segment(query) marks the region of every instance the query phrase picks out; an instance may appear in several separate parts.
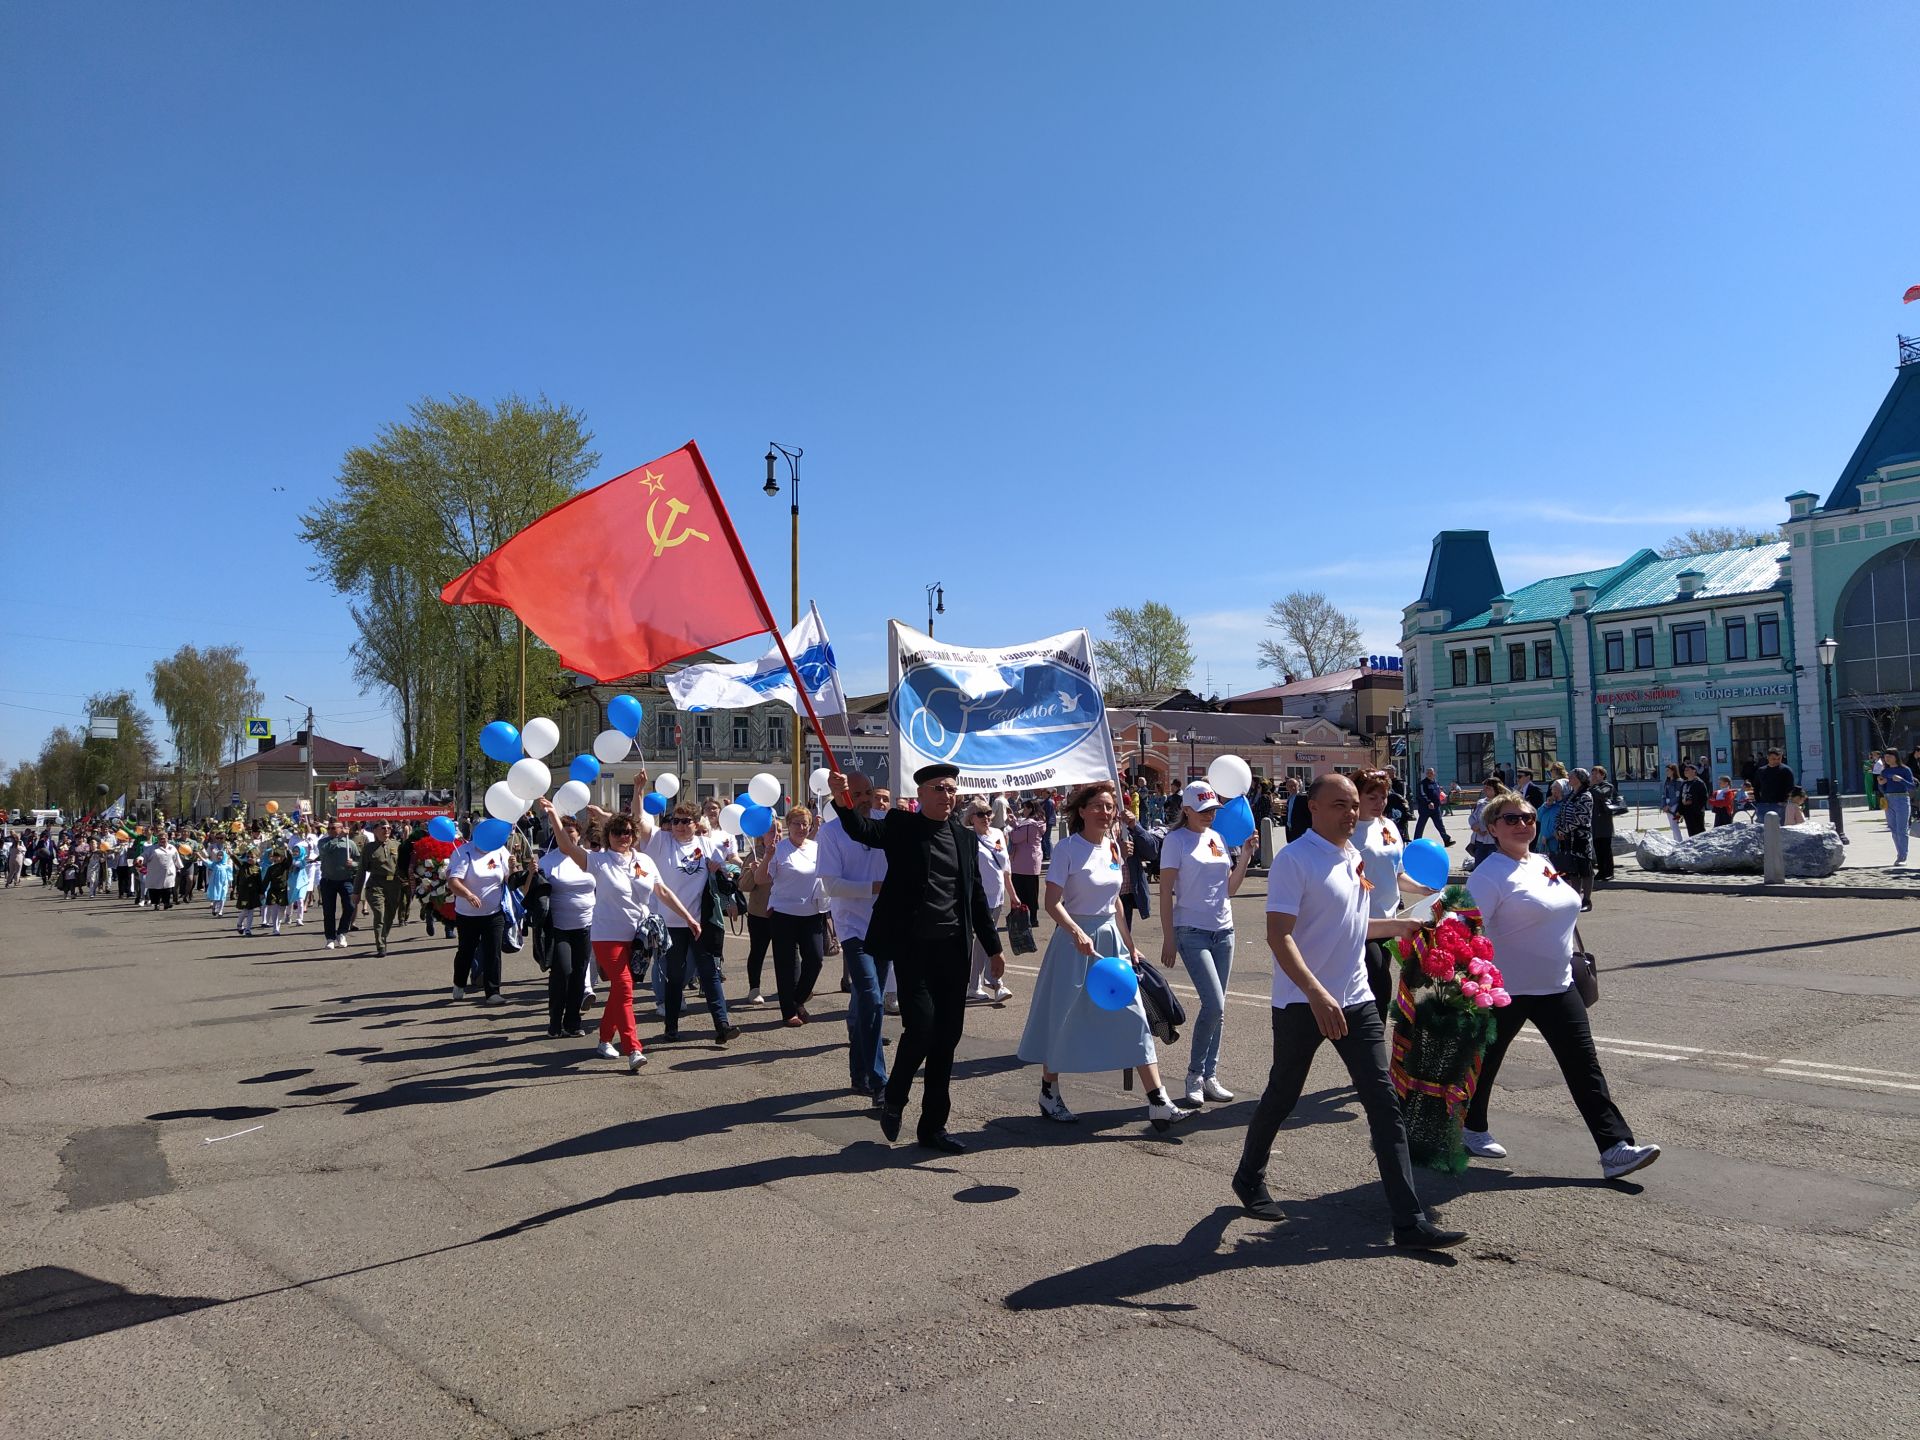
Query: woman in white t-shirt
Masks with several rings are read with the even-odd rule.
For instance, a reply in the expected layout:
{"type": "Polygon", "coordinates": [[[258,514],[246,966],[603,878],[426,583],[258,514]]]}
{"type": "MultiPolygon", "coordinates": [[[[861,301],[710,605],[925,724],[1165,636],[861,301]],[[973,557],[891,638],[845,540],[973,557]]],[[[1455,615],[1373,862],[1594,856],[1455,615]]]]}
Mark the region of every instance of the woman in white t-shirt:
{"type": "MultiPolygon", "coordinates": [[[[982,887],[997,930],[1004,921],[1007,912],[1011,871],[1011,850],[1007,838],[993,823],[993,807],[986,798],[975,798],[965,812],[967,825],[979,839],[978,863],[982,887]]],[[[1014,996],[1002,979],[990,975],[989,957],[975,936],[972,941],[972,962],[968,993],[974,998],[1002,1004],[1014,996]]]]}
{"type": "Polygon", "coordinates": [[[1040,1114],[1062,1124],[1078,1119],[1065,1104],[1058,1085],[1059,1075],[1136,1068],[1147,1094],[1149,1122],[1160,1132],[1189,1113],[1175,1105],[1161,1085],[1153,1036],[1139,994],[1123,1010],[1103,1010],[1086,992],[1086,976],[1096,958],[1118,955],[1124,964],[1141,962],[1119,902],[1125,878],[1125,864],[1116,831],[1118,804],[1114,783],[1106,781],[1080,786],[1066,801],[1069,835],[1053,847],[1045,887],[1046,911],[1056,924],[1043,959],[1018,1052],[1021,1061],[1041,1064],[1040,1114]]]}
{"type": "MultiPolygon", "coordinates": [[[[1402,865],[1406,836],[1384,814],[1391,792],[1392,775],[1385,770],[1362,771],[1352,776],[1359,799],[1358,819],[1351,843],[1362,855],[1360,872],[1367,889],[1370,918],[1392,918],[1400,913],[1403,897],[1418,898],[1433,893],[1405,876],[1402,865]]],[[[1384,1029],[1388,1026],[1397,983],[1385,941],[1368,939],[1365,951],[1368,979],[1384,1029]]]]}
{"type": "MultiPolygon", "coordinates": [[[[645,838],[645,851],[659,871],[663,893],[671,892],[679,908],[667,908],[669,947],[654,973],[655,997],[665,1019],[664,1039],[677,1039],[689,965],[694,968],[715,1027],[716,1044],[725,1045],[740,1032],[731,1022],[717,959],[725,927],[718,927],[701,942],[702,928],[694,918],[706,913],[710,873],[724,868],[726,852],[711,839],[697,833],[698,813],[685,801],[669,810],[664,829],[653,829],[642,809],[632,816],[645,838]]],[[[636,781],[636,797],[647,782],[644,770],[636,781]]]]}
{"type": "Polygon", "coordinates": [[[1496,1034],[1486,1053],[1464,1123],[1463,1140],[1470,1154],[1503,1159],[1508,1152],[1488,1131],[1488,1101],[1504,1054],[1519,1030],[1531,1019],[1548,1044],[1598,1148],[1604,1177],[1618,1178],[1653,1163],[1661,1154],[1658,1144],[1639,1145],[1611,1097],[1592,1038],[1586,1010],[1573,981],[1572,962],[1581,897],[1577,884],[1555,871],[1549,857],[1530,851],[1538,821],[1532,806],[1521,796],[1508,794],[1488,802],[1483,818],[1498,848],[1474,867],[1466,887],[1478,907],[1510,1005],[1495,1011],[1496,1034]]]}
{"type": "Polygon", "coordinates": [[[505,846],[484,851],[470,839],[455,849],[448,860],[448,888],[454,898],[454,921],[457,939],[454,961],[453,998],[464,999],[470,988],[483,987],[486,1005],[504,1004],[500,991],[502,946],[504,935],[503,896],[511,875],[511,855],[505,846]]]}
{"type": "Polygon", "coordinates": [[[1183,1103],[1194,1108],[1209,1100],[1226,1103],[1235,1097],[1215,1078],[1224,1020],[1224,1000],[1232,964],[1234,937],[1230,900],[1244,880],[1258,844],[1252,838],[1234,855],[1209,824],[1221,801],[1209,782],[1193,781],[1183,790],[1181,824],[1162,840],[1160,860],[1160,894],[1164,935],[1160,962],[1164,969],[1183,962],[1200,1000],[1200,1010],[1192,1029],[1183,1103]]]}
{"type": "Polygon", "coordinates": [[[549,1020],[548,1038],[582,1037],[581,1013],[591,952],[591,928],[595,909],[596,879],[583,858],[589,858],[581,841],[580,822],[573,816],[559,817],[545,797],[537,801],[555,838],[555,845],[540,858],[537,868],[549,884],[549,918],[546,935],[549,1020]]]}
{"type": "Polygon", "coordinates": [[[818,843],[810,837],[812,813],[806,806],[795,806],[785,818],[785,834],[761,862],[758,881],[768,886],[772,953],[778,996],[785,1025],[796,1027],[808,1023],[807,1005],[823,964],[827,901],[818,871],[818,843]]]}

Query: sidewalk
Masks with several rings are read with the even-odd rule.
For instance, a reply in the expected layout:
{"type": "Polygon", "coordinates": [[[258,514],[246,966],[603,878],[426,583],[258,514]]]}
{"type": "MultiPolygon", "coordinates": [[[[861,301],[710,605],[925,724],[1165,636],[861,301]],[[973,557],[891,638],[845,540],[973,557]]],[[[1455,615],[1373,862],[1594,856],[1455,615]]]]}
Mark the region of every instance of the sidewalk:
{"type": "MultiPolygon", "coordinates": [[[[1903,867],[1895,865],[1894,845],[1882,811],[1869,811],[1859,801],[1849,801],[1843,812],[1847,854],[1840,870],[1830,877],[1787,880],[1783,885],[1766,886],[1759,875],[1694,875],[1644,872],[1631,853],[1615,857],[1616,877],[1609,888],[1708,891],[1712,893],[1781,896],[1804,895],[1826,898],[1920,898],[1920,841],[1909,847],[1909,863],[1903,867]]],[[[1666,819],[1658,810],[1642,807],[1616,819],[1616,828],[1665,831],[1666,819]]],[[[1817,797],[1810,823],[1825,828],[1828,814],[1817,797]]]]}

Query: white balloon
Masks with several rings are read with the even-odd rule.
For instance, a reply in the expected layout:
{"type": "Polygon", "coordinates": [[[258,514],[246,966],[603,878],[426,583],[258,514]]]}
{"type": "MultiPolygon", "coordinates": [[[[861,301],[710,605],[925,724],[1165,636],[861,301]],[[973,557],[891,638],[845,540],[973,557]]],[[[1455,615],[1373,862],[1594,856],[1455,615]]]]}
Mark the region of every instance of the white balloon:
{"type": "Polygon", "coordinates": [[[1252,771],[1247,762],[1238,755],[1221,755],[1213,760],[1208,769],[1207,778],[1215,792],[1224,800],[1232,800],[1244,796],[1251,787],[1252,771]]]}
{"type": "Polygon", "coordinates": [[[740,821],[745,809],[737,803],[730,803],[722,808],[719,817],[719,825],[728,835],[737,836],[741,834],[740,821]]]}
{"type": "Polygon", "coordinates": [[[528,808],[530,802],[522,798],[513,791],[508,782],[503,780],[492,784],[485,794],[485,807],[489,816],[511,823],[518,821],[528,808]]]}
{"type": "Polygon", "coordinates": [[[559,727],[551,718],[537,717],[528,721],[521,731],[523,749],[526,756],[541,760],[556,748],[560,740],[559,727]]]}
{"type": "Polygon", "coordinates": [[[599,733],[594,740],[592,748],[594,755],[604,764],[612,764],[625,760],[631,751],[633,743],[632,739],[617,729],[608,729],[599,733]]]}
{"type": "Polygon", "coordinates": [[[771,808],[778,804],[782,794],[781,781],[769,772],[761,772],[752,777],[748,786],[749,796],[755,803],[764,807],[771,808]]]}
{"type": "Polygon", "coordinates": [[[830,772],[826,767],[814,769],[809,778],[809,789],[812,795],[819,797],[826,797],[831,793],[830,772]]]}
{"type": "Polygon", "coordinates": [[[568,780],[555,792],[552,802],[556,811],[563,816],[575,815],[590,802],[591,792],[586,784],[577,780],[568,780]]]}
{"type": "Polygon", "coordinates": [[[653,790],[664,798],[671,800],[678,794],[681,788],[681,783],[677,776],[669,772],[659,776],[654,780],[653,790]]]}
{"type": "Polygon", "coordinates": [[[511,765],[505,782],[512,792],[528,805],[536,798],[546,793],[552,781],[550,769],[540,759],[524,758],[511,765]]]}

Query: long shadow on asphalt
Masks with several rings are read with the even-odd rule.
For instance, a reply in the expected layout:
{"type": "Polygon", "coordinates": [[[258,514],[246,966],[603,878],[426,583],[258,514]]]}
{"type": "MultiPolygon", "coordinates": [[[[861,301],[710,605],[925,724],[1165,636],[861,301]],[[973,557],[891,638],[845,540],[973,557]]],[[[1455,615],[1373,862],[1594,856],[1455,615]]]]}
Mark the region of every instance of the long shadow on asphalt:
{"type": "Polygon", "coordinates": [[[1622,970],[1646,968],[1659,968],[1686,963],[1724,959],[1742,959],[1760,955],[1802,950],[1833,947],[1841,945],[1920,935],[1920,926],[1765,946],[1745,946],[1736,949],[1624,963],[1612,961],[1605,968],[1622,970]]]}
{"type": "Polygon", "coordinates": [[[140,1293],[60,1266],[38,1266],[0,1275],[0,1358],[10,1357],[223,1303],[210,1297],[140,1293]]]}

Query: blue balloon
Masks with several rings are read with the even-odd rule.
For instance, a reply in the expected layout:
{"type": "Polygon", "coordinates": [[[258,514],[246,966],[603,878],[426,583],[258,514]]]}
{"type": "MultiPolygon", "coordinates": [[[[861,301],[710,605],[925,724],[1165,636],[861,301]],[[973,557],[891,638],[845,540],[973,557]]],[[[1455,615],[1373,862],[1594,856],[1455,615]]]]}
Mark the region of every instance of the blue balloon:
{"type": "Polygon", "coordinates": [[[642,723],[642,707],[639,701],[630,695],[621,694],[614,697],[607,703],[607,718],[609,725],[631,738],[637,737],[642,723]]]}
{"type": "Polygon", "coordinates": [[[1443,890],[1448,882],[1450,863],[1444,847],[1434,840],[1422,838],[1410,842],[1404,847],[1402,855],[1402,871],[1414,882],[1428,889],[1443,890]]]}
{"type": "Polygon", "coordinates": [[[590,786],[599,780],[601,772],[601,764],[595,756],[583,753],[575,757],[569,768],[569,778],[590,786]]]}
{"type": "Polygon", "coordinates": [[[740,827],[743,833],[751,838],[766,835],[773,826],[773,814],[769,808],[755,804],[749,804],[740,817],[740,827]]]}
{"type": "Polygon", "coordinates": [[[452,818],[446,815],[436,815],[428,822],[427,831],[432,838],[444,842],[452,842],[458,839],[458,829],[452,818]]]}
{"type": "Polygon", "coordinates": [[[654,816],[663,815],[669,807],[669,802],[666,797],[655,792],[650,792],[643,798],[643,808],[647,814],[654,816]]]}
{"type": "Polygon", "coordinates": [[[518,728],[503,720],[497,720],[484,726],[479,736],[479,745],[484,755],[500,763],[511,765],[522,758],[522,742],[518,728]]]}
{"type": "Polygon", "coordinates": [[[737,794],[734,798],[734,803],[739,804],[744,810],[754,808],[757,804],[748,792],[744,791],[737,794]]]}
{"type": "Polygon", "coordinates": [[[1127,1008],[1133,1002],[1138,990],[1138,981],[1130,962],[1118,956],[1105,956],[1097,959],[1088,969],[1085,982],[1086,992],[1095,1005],[1105,1010],[1116,1011],[1127,1008]]]}
{"type": "Polygon", "coordinates": [[[1227,848],[1238,849],[1254,834],[1256,826],[1249,802],[1244,795],[1225,803],[1216,810],[1210,823],[1213,830],[1227,848]]]}
{"type": "Polygon", "coordinates": [[[500,848],[506,844],[512,832],[512,826],[506,821],[491,817],[474,825],[471,842],[478,851],[490,851],[500,848]]]}

